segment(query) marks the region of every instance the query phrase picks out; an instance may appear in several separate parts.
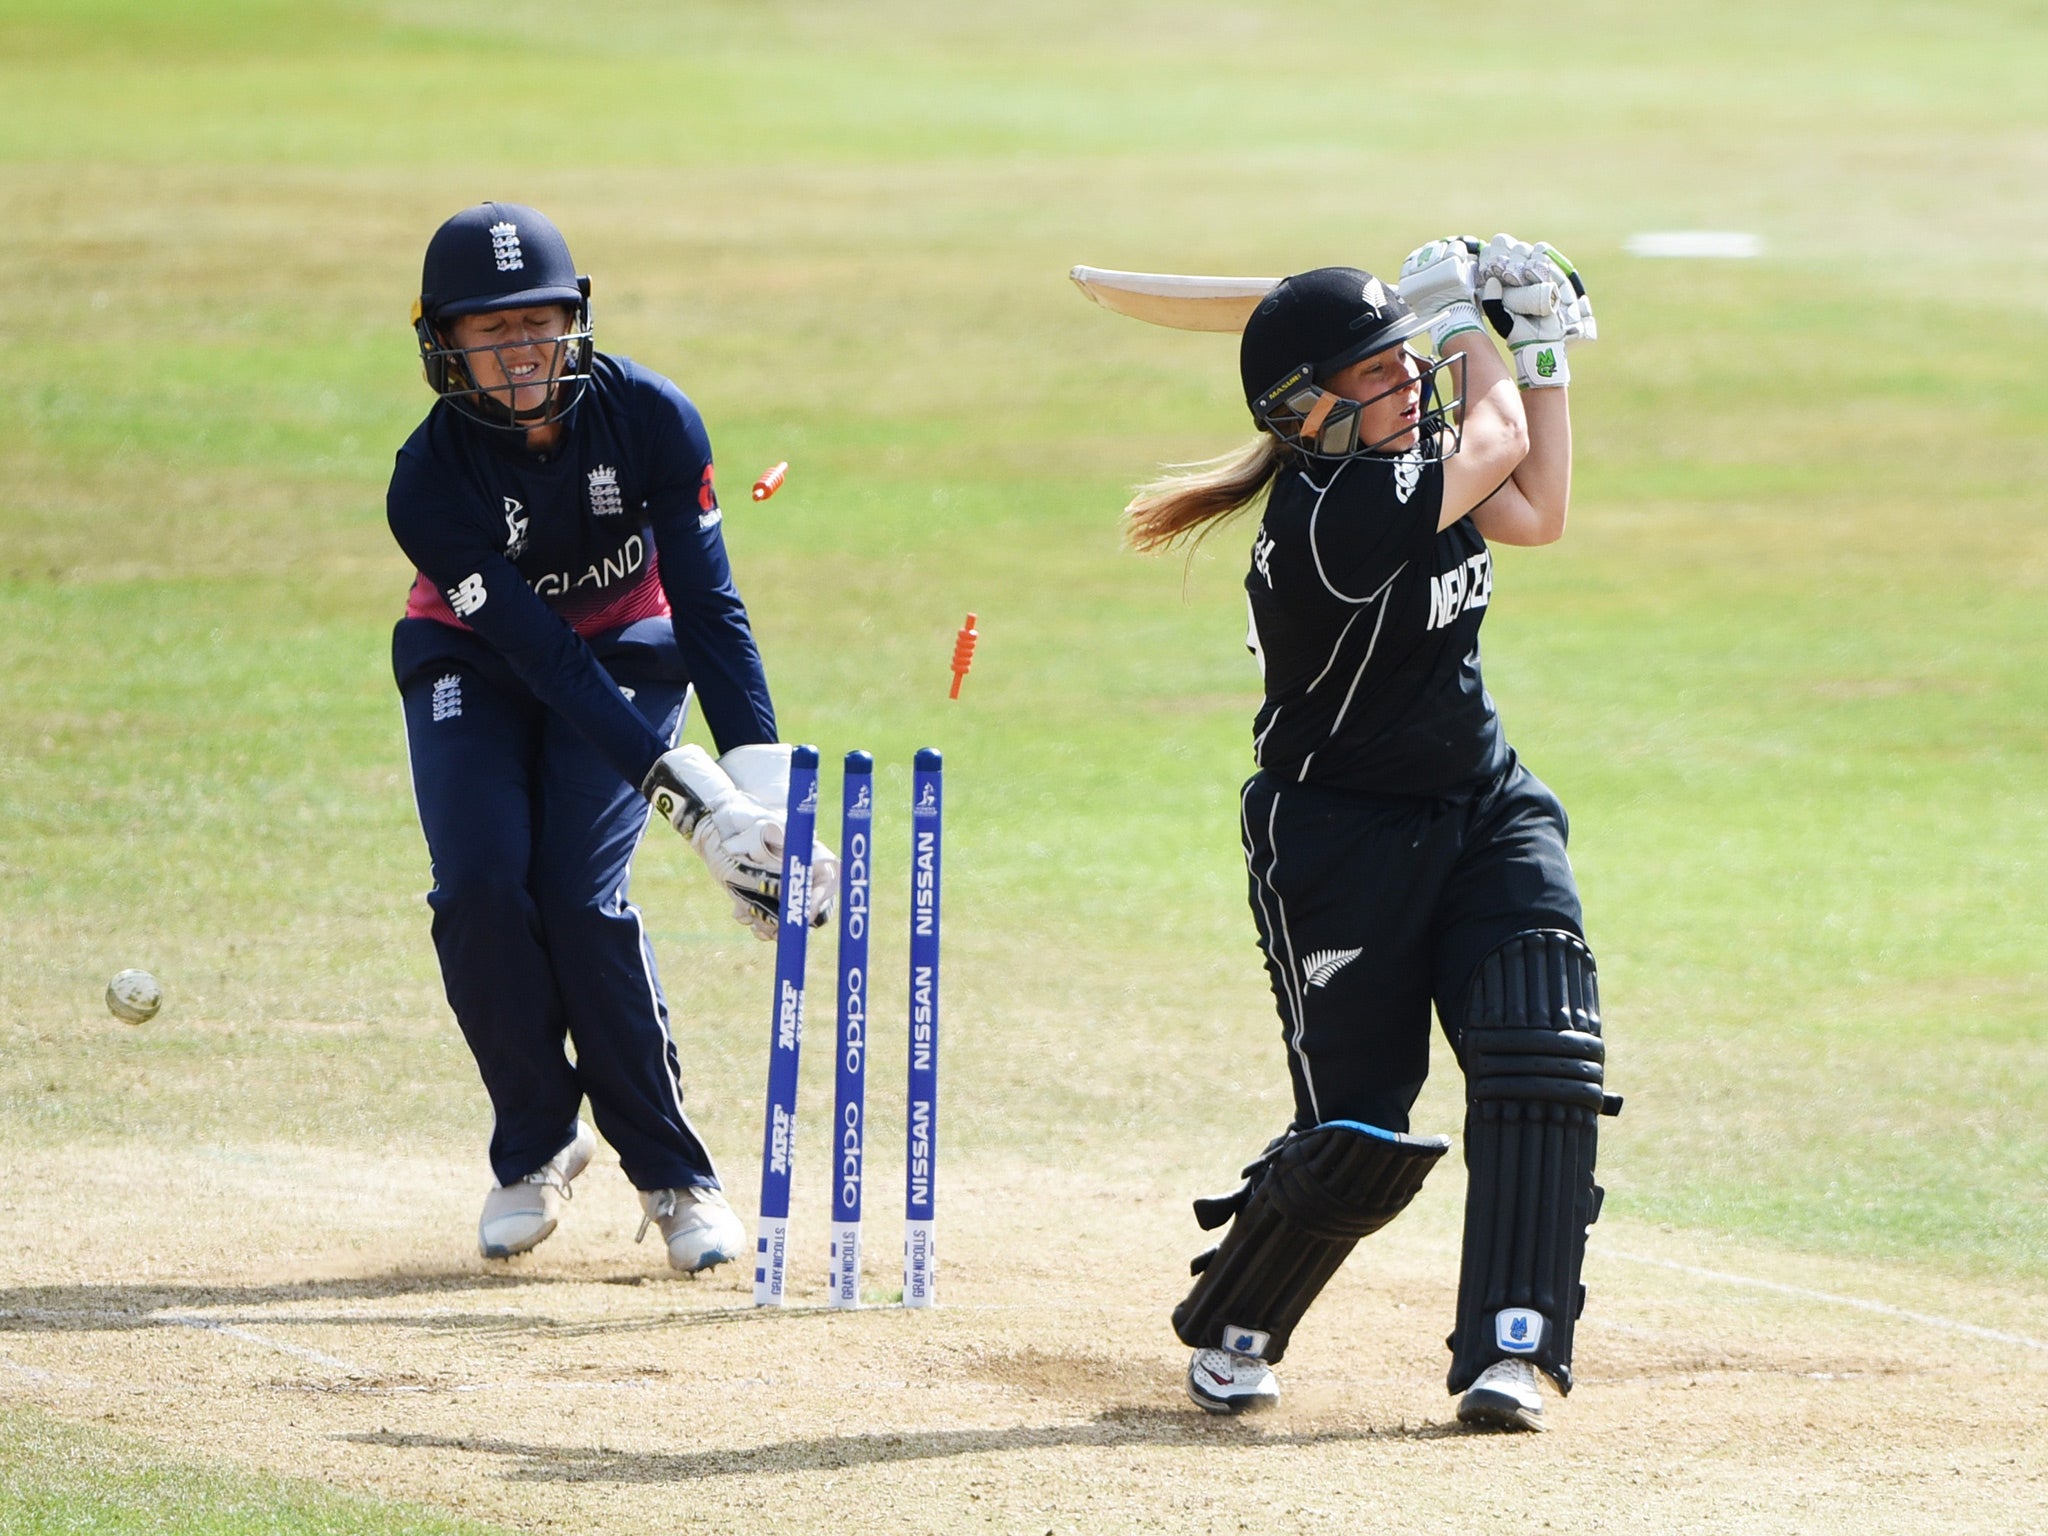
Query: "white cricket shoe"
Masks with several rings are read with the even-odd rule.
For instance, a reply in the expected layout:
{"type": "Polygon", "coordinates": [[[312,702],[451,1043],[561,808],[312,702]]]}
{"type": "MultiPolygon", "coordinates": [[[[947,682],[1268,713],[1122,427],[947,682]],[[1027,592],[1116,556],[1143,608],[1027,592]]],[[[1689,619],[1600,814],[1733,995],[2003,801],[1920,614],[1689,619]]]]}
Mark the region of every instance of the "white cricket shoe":
{"type": "Polygon", "coordinates": [[[572,1197],[571,1183],[588,1165],[597,1147],[593,1130],[579,1118],[572,1141],[540,1168],[512,1184],[496,1186],[487,1194],[479,1223],[479,1249],[485,1258],[506,1258],[533,1249],[556,1229],[562,1203],[572,1197]]]}
{"type": "Polygon", "coordinates": [[[1257,1357],[1226,1349],[1212,1348],[1195,1350],[1188,1369],[1187,1385],[1190,1398],[1207,1412],[1223,1415],[1263,1409],[1276,1404],[1280,1396],[1278,1381],[1268,1364],[1257,1357]]]}
{"type": "Polygon", "coordinates": [[[690,1275],[739,1257],[747,1246],[743,1225],[719,1190],[707,1186],[641,1192],[644,1217],[635,1241],[643,1239],[650,1225],[658,1225],[667,1246],[670,1266],[690,1275]]]}
{"type": "Polygon", "coordinates": [[[1542,1397],[1536,1368],[1528,1361],[1517,1359],[1503,1359],[1486,1368],[1460,1399],[1457,1410],[1458,1421],[1479,1428],[1501,1430],[1540,1430],[1544,1429],[1542,1397]]]}

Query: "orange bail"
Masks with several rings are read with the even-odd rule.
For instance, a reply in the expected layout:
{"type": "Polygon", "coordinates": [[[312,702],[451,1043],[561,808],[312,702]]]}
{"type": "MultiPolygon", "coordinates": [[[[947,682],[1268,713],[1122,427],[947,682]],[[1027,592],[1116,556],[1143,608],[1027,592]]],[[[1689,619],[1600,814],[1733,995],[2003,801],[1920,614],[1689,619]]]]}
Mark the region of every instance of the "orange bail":
{"type": "Polygon", "coordinates": [[[959,698],[961,685],[971,666],[978,635],[976,614],[968,613],[964,625],[957,631],[952,661],[952,684],[948,698],[955,699],[959,698]]]}
{"type": "Polygon", "coordinates": [[[752,498],[757,502],[764,501],[773,495],[783,485],[788,467],[787,460],[778,463],[764,473],[752,486],[752,498]]]}

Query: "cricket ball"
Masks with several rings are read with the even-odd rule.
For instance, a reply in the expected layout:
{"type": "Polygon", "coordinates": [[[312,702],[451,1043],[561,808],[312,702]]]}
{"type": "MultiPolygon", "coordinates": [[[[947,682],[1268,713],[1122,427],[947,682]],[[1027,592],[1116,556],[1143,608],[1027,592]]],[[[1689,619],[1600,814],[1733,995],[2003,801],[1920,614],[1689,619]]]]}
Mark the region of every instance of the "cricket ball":
{"type": "Polygon", "coordinates": [[[162,991],[154,976],[142,969],[123,969],[111,979],[105,994],[108,1008],[115,1017],[130,1025],[138,1025],[152,1018],[158,1011],[162,1002],[162,991]]]}

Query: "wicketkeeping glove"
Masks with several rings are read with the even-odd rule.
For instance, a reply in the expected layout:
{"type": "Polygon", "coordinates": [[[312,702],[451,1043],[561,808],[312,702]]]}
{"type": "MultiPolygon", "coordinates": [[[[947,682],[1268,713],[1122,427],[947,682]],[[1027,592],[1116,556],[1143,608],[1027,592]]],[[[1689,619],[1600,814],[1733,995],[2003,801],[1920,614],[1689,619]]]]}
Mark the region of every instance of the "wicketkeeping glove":
{"type": "Polygon", "coordinates": [[[1499,233],[1479,255],[1476,282],[1480,305],[1493,328],[1507,341],[1514,363],[1517,384],[1524,389],[1565,387],[1570,382],[1565,344],[1572,293],[1566,274],[1535,246],[1499,233]]]}
{"type": "MultiPolygon", "coordinates": [[[[780,917],[781,880],[789,748],[770,745],[736,749],[716,763],[697,745],[685,745],[659,757],[641,787],[655,811],[671,822],[689,841],[733,899],[734,917],[766,941],[774,939],[780,917]],[[725,766],[740,754],[754,754],[740,761],[752,788],[768,793],[768,801],[738,782],[725,766]],[[781,763],[778,792],[772,758],[779,751],[781,763]]],[[[837,882],[837,860],[822,843],[814,845],[808,918],[815,927],[829,921],[837,882]]]]}
{"type": "MultiPolygon", "coordinates": [[[[734,887],[735,919],[752,926],[757,936],[772,941],[781,916],[780,866],[784,845],[784,823],[789,792],[791,746],[771,743],[740,746],[723,754],[717,761],[739,791],[772,811],[772,833],[768,834],[776,872],[775,888],[763,902],[739,887],[734,887]]],[[[840,863],[827,844],[813,837],[806,916],[812,928],[823,927],[831,920],[835,907],[840,863]]]]}
{"type": "Polygon", "coordinates": [[[1481,248],[1476,237],[1460,236],[1433,240],[1411,252],[1404,262],[1395,288],[1404,302],[1428,325],[1433,345],[1441,356],[1445,341],[1459,333],[1483,330],[1475,299],[1476,258],[1481,248]]]}

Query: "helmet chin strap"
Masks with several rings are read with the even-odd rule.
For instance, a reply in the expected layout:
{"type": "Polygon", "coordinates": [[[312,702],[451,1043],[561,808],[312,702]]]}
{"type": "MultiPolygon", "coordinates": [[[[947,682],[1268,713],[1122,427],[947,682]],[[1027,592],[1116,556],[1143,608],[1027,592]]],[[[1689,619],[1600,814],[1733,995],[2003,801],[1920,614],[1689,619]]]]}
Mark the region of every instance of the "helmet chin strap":
{"type": "Polygon", "coordinates": [[[558,380],[549,384],[547,397],[540,406],[530,411],[522,412],[512,408],[508,413],[512,422],[534,426],[548,425],[554,418],[553,413],[560,386],[558,380]]]}

